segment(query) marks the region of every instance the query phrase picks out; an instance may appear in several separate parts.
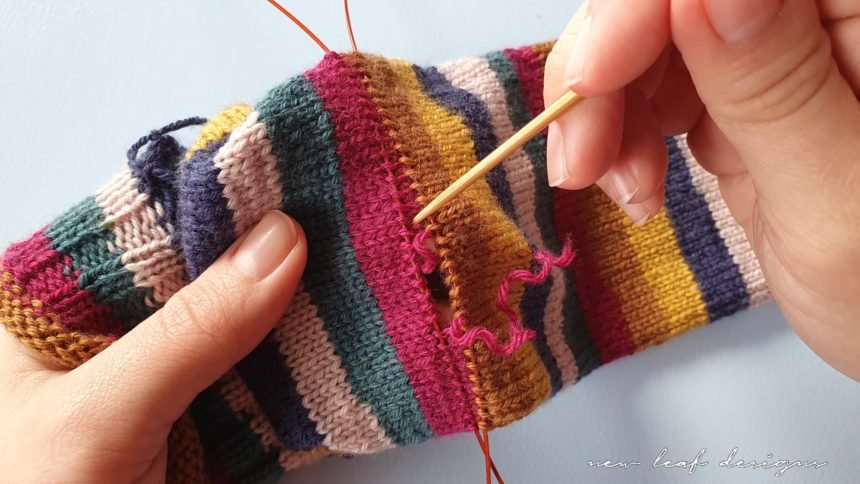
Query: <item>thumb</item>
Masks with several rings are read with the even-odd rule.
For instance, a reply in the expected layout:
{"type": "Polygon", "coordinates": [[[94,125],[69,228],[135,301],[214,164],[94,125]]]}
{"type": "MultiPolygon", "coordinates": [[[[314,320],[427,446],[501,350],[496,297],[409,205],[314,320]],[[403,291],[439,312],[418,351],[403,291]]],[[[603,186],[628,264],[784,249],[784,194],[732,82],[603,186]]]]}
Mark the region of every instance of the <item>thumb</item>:
{"type": "Polygon", "coordinates": [[[272,211],[266,215],[250,233],[236,242],[196,280],[175,294],[164,307],[94,358],[67,375],[84,388],[91,388],[89,394],[97,397],[101,406],[115,406],[116,414],[106,409],[108,415],[123,415],[123,421],[138,419],[142,422],[128,422],[131,426],[145,424],[147,428],[168,428],[183,412],[197,395],[256,347],[284,313],[299,283],[305,263],[307,250],[303,232],[297,223],[279,211],[272,211]]]}
{"type": "MultiPolygon", "coordinates": [[[[711,147],[707,151],[726,161],[701,160],[718,175],[733,175],[743,171],[748,172],[755,186],[761,208],[768,210],[767,204],[780,202],[779,216],[796,219],[817,219],[829,198],[819,197],[811,203],[808,197],[795,195],[819,192],[821,186],[846,187],[845,176],[853,170],[848,161],[854,158],[860,133],[860,109],[850,85],[841,74],[833,56],[830,37],[824,27],[815,0],[673,0],[671,18],[673,40],[681,53],[710,116],[702,119],[709,125],[711,118],[722,135],[717,137],[724,146],[722,150],[711,147]]],[[[696,132],[691,132],[691,146],[696,132]]]]}

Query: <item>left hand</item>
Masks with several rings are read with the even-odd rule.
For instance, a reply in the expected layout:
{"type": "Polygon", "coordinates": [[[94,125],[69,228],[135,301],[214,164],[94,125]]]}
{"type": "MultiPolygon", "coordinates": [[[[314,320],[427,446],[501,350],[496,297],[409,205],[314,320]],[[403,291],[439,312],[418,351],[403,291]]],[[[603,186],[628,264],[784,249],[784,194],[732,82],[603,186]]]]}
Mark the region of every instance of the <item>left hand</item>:
{"type": "Polygon", "coordinates": [[[52,366],[2,331],[0,335],[0,466],[4,470],[3,481],[16,483],[71,482],[99,483],[165,482],[167,462],[167,438],[172,426],[196,396],[252,350],[283,315],[297,287],[305,265],[307,246],[300,226],[281,212],[271,212],[245,237],[241,238],[195,281],[178,292],[159,311],[80,367],[67,371],[52,366]]]}

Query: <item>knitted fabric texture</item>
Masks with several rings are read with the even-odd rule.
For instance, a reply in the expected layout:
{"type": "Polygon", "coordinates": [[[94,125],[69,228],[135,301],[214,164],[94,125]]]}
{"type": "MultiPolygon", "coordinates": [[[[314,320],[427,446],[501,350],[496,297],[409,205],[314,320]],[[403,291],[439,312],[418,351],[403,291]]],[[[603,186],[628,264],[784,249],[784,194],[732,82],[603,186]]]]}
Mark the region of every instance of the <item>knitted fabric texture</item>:
{"type": "Polygon", "coordinates": [[[302,285],[285,316],[252,353],[197,398],[170,435],[170,480],[177,482],[260,482],[323,456],[367,454],[461,432],[505,426],[535,410],[542,403],[600,366],[767,299],[769,293],[752,250],[718,193],[716,179],[694,162],[683,136],[665,139],[670,154],[665,207],[646,225],[635,228],[600,190],[563,191],[549,188],[546,177],[546,136],[538,136],[418,228],[410,222],[422,206],[542,110],[543,65],[551,45],[542,43],[426,68],[360,53],[329,53],[316,67],[274,88],[254,107],[234,104],[208,122],[191,148],[184,150],[171,138],[155,134],[110,183],[29,238],[8,248],[3,258],[0,321],[23,342],[66,366],[79,366],[161,307],[174,293],[196,277],[269,210],[279,208],[299,220],[308,237],[309,257],[302,285]],[[571,239],[576,256],[569,267],[552,267],[543,283],[526,285],[514,280],[507,289],[507,305],[534,336],[507,356],[491,352],[482,339],[465,346],[440,322],[425,272],[433,268],[417,242],[426,230],[435,238],[439,273],[456,321],[466,330],[483,327],[501,343],[509,342],[509,318],[495,306],[500,284],[514,270],[538,271],[537,254],[562,254],[564,240],[571,239]]]}

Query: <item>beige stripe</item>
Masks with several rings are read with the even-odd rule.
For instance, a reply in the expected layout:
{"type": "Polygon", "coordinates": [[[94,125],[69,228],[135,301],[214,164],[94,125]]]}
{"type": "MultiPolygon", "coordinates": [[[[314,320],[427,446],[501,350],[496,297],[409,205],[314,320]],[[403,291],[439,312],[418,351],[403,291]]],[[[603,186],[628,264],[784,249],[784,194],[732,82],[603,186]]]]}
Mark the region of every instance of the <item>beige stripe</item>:
{"type": "Polygon", "coordinates": [[[154,208],[148,204],[149,195],[138,191],[137,182],[127,166],[118,175],[96,193],[95,201],[103,211],[103,225],[112,227],[115,235],[114,244],[109,244],[109,250],[115,252],[117,248],[124,251],[120,259],[125,268],[132,273],[135,286],[143,288],[152,288],[154,301],[147,300],[146,304],[152,307],[160,306],[187,282],[182,257],[169,243],[175,229],[169,224],[163,226],[156,221],[165,213],[162,205],[157,201],[153,203],[154,208]]]}
{"type": "Polygon", "coordinates": [[[685,135],[677,137],[678,146],[684,156],[695,189],[704,199],[715,222],[716,227],[735,263],[738,266],[750,297],[750,305],[755,306],[771,300],[769,290],[758,261],[741,227],[732,216],[719,191],[717,177],[703,169],[695,159],[689,149],[685,135]]]}
{"type": "Polygon", "coordinates": [[[263,448],[268,451],[274,450],[283,454],[286,450],[271,423],[265,415],[251,392],[235,369],[231,369],[225,375],[220,378],[221,388],[221,394],[233,413],[243,421],[247,421],[250,429],[259,436],[263,448]]]}
{"type": "MultiPolygon", "coordinates": [[[[317,424],[316,429],[324,438],[323,445],[332,451],[353,454],[373,453],[393,446],[378,423],[369,406],[360,403],[352,393],[340,360],[337,356],[308,293],[300,289],[294,298],[287,312],[272,333],[297,385],[297,391],[302,397],[302,404],[309,412],[309,418],[317,424]]],[[[271,142],[268,138],[266,126],[258,120],[258,113],[253,111],[241,125],[232,132],[229,139],[216,155],[214,163],[220,170],[218,180],[224,187],[224,194],[232,211],[236,234],[243,234],[268,211],[280,207],[282,196],[276,157],[272,153],[271,142]]]]}
{"type": "Polygon", "coordinates": [[[237,418],[247,423],[250,429],[257,435],[264,450],[277,452],[279,465],[286,470],[293,470],[329,454],[326,449],[317,449],[309,451],[292,451],[284,447],[270,421],[265,415],[253,395],[235,369],[231,370],[220,378],[221,388],[220,392],[226,403],[237,418]]]}
{"type": "Polygon", "coordinates": [[[369,454],[393,447],[391,440],[387,437],[367,404],[361,403],[353,393],[340,359],[330,342],[322,320],[317,315],[317,307],[311,302],[309,293],[301,289],[293,300],[286,314],[273,332],[274,339],[278,342],[281,354],[285,356],[304,406],[309,412],[309,418],[317,423],[317,431],[324,436],[323,445],[335,452],[350,454],[369,454]]]}
{"type": "Polygon", "coordinates": [[[277,168],[277,159],[272,152],[272,142],[268,139],[266,125],[258,121],[259,112],[253,111],[230,135],[228,140],[219,150],[213,162],[215,167],[219,169],[218,180],[224,187],[223,193],[227,201],[227,207],[232,211],[236,234],[240,235],[244,233],[260,220],[266,212],[280,207],[282,200],[282,189],[277,168]]]}
{"type": "MultiPolygon", "coordinates": [[[[514,129],[509,116],[505,90],[485,58],[465,58],[441,65],[437,68],[453,86],[470,92],[483,102],[489,112],[495,136],[500,143],[513,135],[514,129]]],[[[503,162],[505,175],[513,195],[513,202],[519,228],[525,233],[528,240],[542,250],[547,250],[536,218],[535,193],[535,177],[532,165],[524,149],[519,149],[503,162]]],[[[548,297],[545,320],[545,333],[548,345],[560,369],[563,386],[576,382],[578,371],[573,353],[566,343],[563,332],[564,321],[563,310],[566,280],[562,270],[554,267],[552,283],[548,297]]]]}

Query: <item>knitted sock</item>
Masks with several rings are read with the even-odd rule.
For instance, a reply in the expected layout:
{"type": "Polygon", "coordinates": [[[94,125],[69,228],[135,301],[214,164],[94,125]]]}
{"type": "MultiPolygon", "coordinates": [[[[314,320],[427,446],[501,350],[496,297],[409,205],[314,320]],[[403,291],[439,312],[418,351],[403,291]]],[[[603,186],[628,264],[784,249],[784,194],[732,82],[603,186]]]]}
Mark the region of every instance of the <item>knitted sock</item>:
{"type": "Polygon", "coordinates": [[[262,481],[328,454],[366,454],[459,432],[500,427],[523,417],[560,390],[605,364],[767,299],[768,291],[751,248],[720,197],[715,179],[692,159],[683,136],[665,140],[670,156],[665,208],[646,225],[635,228],[600,190],[562,191],[547,186],[544,136],[538,136],[418,228],[410,222],[420,207],[542,110],[543,66],[550,44],[539,44],[428,68],[359,53],[329,54],[314,68],[274,88],[254,107],[236,104],[210,120],[187,152],[161,131],[144,139],[130,152],[130,163],[110,183],[28,239],[9,247],[3,259],[0,321],[23,342],[67,366],[80,365],[162,306],[175,292],[199,274],[270,209],[281,208],[303,224],[310,253],[302,286],[282,320],[250,355],[199,396],[171,433],[171,480],[262,481]],[[435,238],[439,270],[458,327],[442,331],[425,274],[434,266],[419,243],[426,229],[435,238]],[[501,345],[513,338],[510,315],[531,338],[502,355],[488,346],[486,338],[464,341],[462,332],[481,328],[501,345]],[[546,254],[562,254],[568,236],[576,253],[571,266],[550,268],[546,254]],[[502,282],[505,286],[508,315],[496,305],[502,282]]]}

